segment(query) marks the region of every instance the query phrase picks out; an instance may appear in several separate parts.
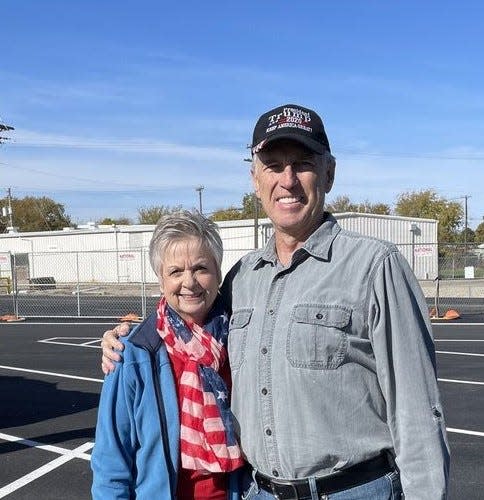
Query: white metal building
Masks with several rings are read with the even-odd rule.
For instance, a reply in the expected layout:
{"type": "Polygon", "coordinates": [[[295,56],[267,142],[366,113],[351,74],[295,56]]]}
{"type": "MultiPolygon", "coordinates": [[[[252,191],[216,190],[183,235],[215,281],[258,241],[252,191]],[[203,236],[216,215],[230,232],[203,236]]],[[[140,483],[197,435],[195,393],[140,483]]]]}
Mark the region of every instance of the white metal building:
{"type": "MultiPolygon", "coordinates": [[[[15,232],[0,235],[0,278],[11,275],[11,255],[15,255],[15,262],[23,262],[26,269],[26,278],[51,277],[58,283],[89,282],[93,283],[114,282],[156,282],[156,278],[149,265],[147,251],[154,225],[97,226],[91,224],[77,229],[66,229],[62,231],[21,233],[15,232]]],[[[433,279],[438,275],[437,220],[354,213],[343,213],[334,215],[343,228],[370,236],[395,242],[419,279],[433,279]]],[[[272,233],[272,226],[269,219],[261,219],[256,232],[253,219],[218,222],[224,247],[223,275],[242,256],[257,246],[262,248],[272,233]]]]}

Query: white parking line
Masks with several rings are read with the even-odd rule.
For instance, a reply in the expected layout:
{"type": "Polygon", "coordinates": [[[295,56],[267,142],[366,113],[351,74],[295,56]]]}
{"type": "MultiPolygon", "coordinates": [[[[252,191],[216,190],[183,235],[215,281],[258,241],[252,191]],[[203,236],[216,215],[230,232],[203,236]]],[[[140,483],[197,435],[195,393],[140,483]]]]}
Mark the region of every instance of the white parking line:
{"type": "Polygon", "coordinates": [[[458,355],[467,356],[471,356],[484,357],[484,353],[470,353],[460,352],[442,351],[435,351],[436,353],[441,354],[458,355]]]}
{"type": "Polygon", "coordinates": [[[86,347],[94,347],[101,348],[101,346],[93,346],[89,344],[91,344],[100,343],[102,339],[100,338],[96,338],[96,339],[86,342],[79,344],[86,347]]]}
{"type": "Polygon", "coordinates": [[[441,382],[457,383],[464,384],[480,385],[484,385],[484,382],[474,381],[459,380],[453,379],[448,379],[438,378],[437,380],[441,382]]]}
{"type": "Polygon", "coordinates": [[[0,369],[24,372],[51,376],[79,380],[91,381],[94,382],[103,383],[103,379],[98,379],[71,375],[59,373],[50,372],[35,370],[16,367],[0,365],[0,369]]]}
{"type": "Polygon", "coordinates": [[[30,326],[35,327],[39,325],[47,325],[54,326],[58,325],[67,326],[85,326],[83,325],[89,326],[93,325],[100,326],[98,325],[104,326],[103,325],[107,326],[118,325],[121,321],[103,322],[83,322],[85,321],[77,322],[72,321],[68,322],[53,322],[43,321],[45,322],[37,321],[30,321],[26,322],[6,322],[1,324],[12,326],[21,326],[25,328],[30,326]]]}
{"type": "Polygon", "coordinates": [[[472,431],[465,430],[461,429],[451,428],[446,428],[447,432],[456,433],[462,434],[475,436],[484,437],[484,432],[472,431]]]}
{"type": "Polygon", "coordinates": [[[0,498],[2,498],[30,483],[36,479],[46,474],[75,458],[81,453],[90,449],[94,446],[94,443],[88,442],[71,451],[71,452],[61,456],[48,463],[26,475],[7,485],[0,489],[0,498]]]}
{"type": "Polygon", "coordinates": [[[484,339],[434,339],[434,342],[484,342],[484,339]]]}
{"type": "MultiPolygon", "coordinates": [[[[43,444],[39,442],[11,435],[0,433],[0,439],[5,441],[14,442],[22,445],[27,447],[31,447],[55,453],[62,455],[71,455],[76,451],[56,446],[43,444]]],[[[84,453],[76,453],[75,459],[76,458],[82,459],[90,461],[91,457],[89,454],[84,453]]]]}
{"type": "Polygon", "coordinates": [[[457,327],[466,326],[484,326],[484,323],[480,322],[472,323],[454,323],[446,321],[442,322],[438,321],[440,322],[432,322],[432,326],[437,326],[435,325],[442,326],[454,326],[452,327],[459,326],[457,327]]]}
{"type": "Polygon", "coordinates": [[[49,344],[64,345],[78,347],[101,348],[101,346],[89,345],[89,344],[102,341],[99,337],[52,337],[54,338],[44,339],[39,340],[36,342],[49,344]],[[69,340],[85,340],[87,339],[90,341],[86,342],[77,343],[75,342],[69,342],[69,340]]]}

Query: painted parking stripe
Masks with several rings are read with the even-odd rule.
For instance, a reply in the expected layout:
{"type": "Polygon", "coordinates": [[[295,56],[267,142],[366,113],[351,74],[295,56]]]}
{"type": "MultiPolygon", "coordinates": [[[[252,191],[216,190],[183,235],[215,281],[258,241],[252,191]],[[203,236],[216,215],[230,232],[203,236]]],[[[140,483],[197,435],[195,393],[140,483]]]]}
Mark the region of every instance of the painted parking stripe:
{"type": "Polygon", "coordinates": [[[475,436],[484,437],[484,432],[472,431],[462,429],[450,428],[446,428],[447,432],[454,433],[469,435],[475,436]]]}
{"type": "Polygon", "coordinates": [[[436,353],[441,354],[458,355],[467,356],[471,356],[484,357],[484,353],[469,353],[461,352],[443,351],[435,351],[436,353]]]}
{"type": "Polygon", "coordinates": [[[115,321],[111,322],[76,322],[72,321],[60,322],[38,321],[33,320],[26,322],[11,322],[1,323],[12,327],[20,325],[24,327],[34,327],[39,325],[60,326],[90,326],[94,325],[99,326],[114,326],[120,323],[115,321]]]}
{"type": "Polygon", "coordinates": [[[441,382],[458,383],[463,384],[480,385],[484,385],[484,382],[475,381],[471,381],[452,379],[448,379],[438,378],[437,380],[441,382]]]}
{"type": "Polygon", "coordinates": [[[55,337],[39,340],[37,341],[40,342],[49,343],[49,342],[57,340],[67,340],[71,339],[78,340],[102,340],[98,337],[88,337],[84,336],[80,337],[76,336],[71,336],[69,337],[55,337]]]}
{"type": "MultiPolygon", "coordinates": [[[[23,445],[27,447],[31,447],[55,453],[62,455],[72,455],[75,450],[71,450],[66,448],[62,448],[57,446],[43,444],[39,442],[27,439],[24,439],[20,437],[2,433],[0,433],[0,439],[5,441],[12,442],[23,445]]],[[[91,457],[88,453],[77,453],[75,458],[83,459],[89,461],[90,461],[91,457]]]]}
{"type": "Polygon", "coordinates": [[[103,383],[104,379],[100,379],[85,377],[71,375],[59,373],[50,372],[23,368],[8,366],[0,365],[0,369],[16,371],[29,373],[38,374],[71,379],[89,381],[94,382],[103,383]]]}
{"type": "Polygon", "coordinates": [[[484,342],[484,339],[434,339],[435,342],[484,342]]]}
{"type": "Polygon", "coordinates": [[[86,451],[93,447],[94,443],[88,442],[71,451],[71,453],[63,455],[11,483],[1,488],[0,489],[0,499],[8,495],[57,468],[77,457],[77,455],[86,451]]]}
{"type": "Polygon", "coordinates": [[[38,340],[37,342],[41,343],[61,345],[80,347],[85,347],[101,349],[101,345],[95,346],[97,345],[88,345],[95,342],[100,342],[101,340],[100,338],[86,337],[54,337],[54,338],[38,340]],[[69,342],[70,339],[85,340],[90,338],[90,342],[82,342],[78,343],[74,342],[69,342]]]}
{"type": "Polygon", "coordinates": [[[91,344],[100,343],[102,339],[98,338],[95,339],[87,342],[82,343],[81,346],[92,347],[102,348],[101,347],[100,345],[96,346],[92,346],[91,344]]]}
{"type": "Polygon", "coordinates": [[[448,326],[452,327],[471,326],[484,326],[484,323],[480,322],[470,323],[454,323],[446,321],[442,322],[438,321],[440,322],[432,322],[433,327],[434,326],[448,326]]]}

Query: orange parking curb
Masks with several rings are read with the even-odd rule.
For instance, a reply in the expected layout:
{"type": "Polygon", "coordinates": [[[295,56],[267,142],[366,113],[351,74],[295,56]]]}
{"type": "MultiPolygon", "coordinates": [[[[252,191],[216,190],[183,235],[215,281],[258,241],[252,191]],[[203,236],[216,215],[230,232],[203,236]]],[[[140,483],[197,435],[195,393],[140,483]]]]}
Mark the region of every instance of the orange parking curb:
{"type": "Polygon", "coordinates": [[[0,321],[11,322],[16,322],[23,321],[26,319],[23,317],[19,317],[15,315],[11,314],[0,315],[0,321]]]}

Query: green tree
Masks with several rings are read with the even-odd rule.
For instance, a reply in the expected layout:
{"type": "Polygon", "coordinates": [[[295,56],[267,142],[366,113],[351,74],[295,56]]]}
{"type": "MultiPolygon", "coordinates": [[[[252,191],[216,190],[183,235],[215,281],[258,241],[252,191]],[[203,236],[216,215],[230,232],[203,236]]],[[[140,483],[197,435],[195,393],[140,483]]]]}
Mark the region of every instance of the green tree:
{"type": "MultiPolygon", "coordinates": [[[[58,230],[71,225],[71,219],[66,213],[63,205],[48,197],[38,197],[29,196],[22,198],[11,198],[13,227],[18,227],[20,231],[24,232],[31,231],[39,231],[58,230]]],[[[2,217],[0,224],[0,230],[4,232],[8,224],[8,218],[2,217]]],[[[6,207],[9,201],[5,198],[0,200],[0,206],[6,207]]]]}
{"type": "Polygon", "coordinates": [[[161,217],[182,210],[182,206],[180,205],[175,206],[171,207],[163,205],[153,206],[141,208],[138,209],[138,222],[141,224],[156,224],[161,217]]]}
{"type": "Polygon", "coordinates": [[[326,204],[326,210],[332,213],[355,212],[388,215],[391,213],[391,207],[383,203],[372,203],[366,199],[363,203],[353,203],[347,195],[340,195],[332,202],[326,204]]]}
{"type": "Polygon", "coordinates": [[[215,210],[209,218],[214,221],[218,221],[239,220],[244,218],[241,216],[242,210],[239,208],[231,206],[231,207],[215,210]]]}
{"type": "Polygon", "coordinates": [[[242,214],[244,219],[249,219],[255,217],[255,209],[256,203],[258,210],[258,218],[265,218],[268,216],[263,209],[260,202],[257,197],[255,193],[247,193],[243,195],[242,204],[242,214]]]}
{"type": "Polygon", "coordinates": [[[222,208],[215,211],[211,214],[211,219],[215,221],[232,220],[253,219],[255,216],[255,203],[257,203],[258,211],[258,218],[265,218],[267,216],[255,194],[256,193],[245,193],[242,200],[242,207],[238,208],[233,206],[226,208],[222,208]]]}
{"type": "Polygon", "coordinates": [[[476,238],[475,233],[472,229],[468,227],[467,229],[463,229],[458,235],[458,236],[457,240],[462,243],[474,243],[476,238]]]}
{"type": "Polygon", "coordinates": [[[477,227],[475,231],[475,243],[480,244],[484,243],[484,222],[481,222],[477,227]]]}
{"type": "Polygon", "coordinates": [[[384,203],[370,203],[367,199],[366,201],[358,205],[358,212],[382,215],[391,215],[391,210],[390,206],[384,203]]]}
{"type": "Polygon", "coordinates": [[[451,201],[441,197],[433,189],[421,190],[423,191],[405,192],[399,195],[395,207],[395,213],[400,216],[424,218],[436,219],[439,221],[438,232],[438,241],[442,243],[451,242],[455,242],[458,238],[458,229],[462,222],[463,216],[463,210],[460,203],[451,201]]]}
{"type": "Polygon", "coordinates": [[[327,203],[325,207],[327,211],[332,213],[355,212],[357,211],[357,205],[351,202],[349,196],[345,195],[341,195],[336,198],[333,202],[327,203]]]}
{"type": "Polygon", "coordinates": [[[100,225],[131,225],[132,223],[131,219],[127,217],[122,217],[116,218],[106,217],[96,222],[100,225]]]}

